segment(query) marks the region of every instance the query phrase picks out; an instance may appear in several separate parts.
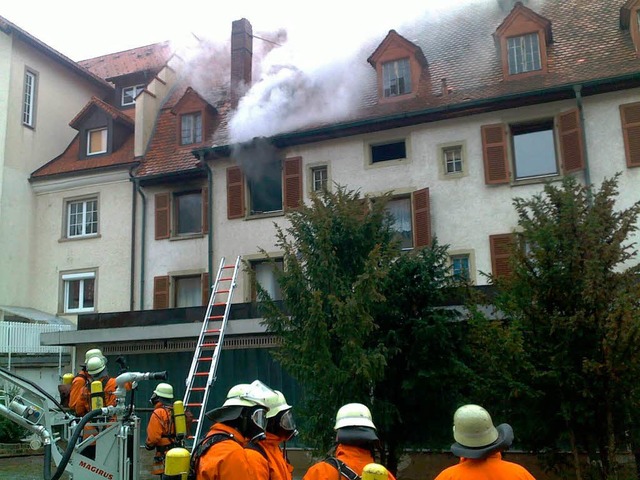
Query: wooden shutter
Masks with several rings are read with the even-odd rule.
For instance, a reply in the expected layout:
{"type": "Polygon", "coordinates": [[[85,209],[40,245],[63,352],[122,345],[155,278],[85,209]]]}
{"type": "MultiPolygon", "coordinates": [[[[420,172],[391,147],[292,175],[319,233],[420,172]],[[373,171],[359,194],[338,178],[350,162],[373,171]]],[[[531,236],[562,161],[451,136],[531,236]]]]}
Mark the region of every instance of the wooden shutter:
{"type": "Polygon", "coordinates": [[[507,150],[507,139],[505,131],[505,126],[501,124],[482,125],[481,131],[483,150],[483,155],[485,179],[485,184],[501,184],[510,182],[510,175],[507,150]]]}
{"type": "Polygon", "coordinates": [[[302,157],[286,158],[284,164],[283,178],[284,192],[284,210],[296,209],[302,204],[302,157]]]}
{"type": "Polygon", "coordinates": [[[640,167],[640,102],[630,104],[620,105],[621,118],[626,160],[628,167],[640,167]]]}
{"type": "Polygon", "coordinates": [[[558,130],[560,142],[560,149],[564,173],[570,173],[584,169],[584,147],[583,143],[581,123],[578,109],[574,109],[561,113],[558,117],[558,130]]]}
{"type": "Polygon", "coordinates": [[[170,276],[154,276],[153,291],[153,309],[162,309],[169,308],[170,304],[169,299],[169,288],[170,276]]]}
{"type": "Polygon", "coordinates": [[[207,306],[209,301],[210,294],[209,289],[209,274],[210,273],[206,272],[201,275],[201,284],[202,300],[202,304],[203,306],[207,306]]]}
{"type": "Polygon", "coordinates": [[[228,219],[242,218],[245,214],[244,197],[244,176],[240,167],[235,166],[227,168],[227,211],[228,219]]]}
{"type": "Polygon", "coordinates": [[[170,193],[159,193],[155,195],[155,238],[156,240],[169,238],[170,234],[170,193]]]}
{"type": "Polygon", "coordinates": [[[201,192],[202,196],[202,233],[207,235],[209,228],[209,192],[208,187],[204,187],[201,192]]]}
{"type": "Polygon", "coordinates": [[[514,234],[498,234],[490,236],[490,248],[492,267],[492,272],[495,277],[509,277],[512,272],[510,261],[514,239],[514,234]]]}
{"type": "Polygon", "coordinates": [[[432,238],[431,233],[431,225],[430,204],[429,189],[427,188],[413,192],[412,197],[413,222],[414,228],[414,246],[417,248],[431,245],[432,238]]]}

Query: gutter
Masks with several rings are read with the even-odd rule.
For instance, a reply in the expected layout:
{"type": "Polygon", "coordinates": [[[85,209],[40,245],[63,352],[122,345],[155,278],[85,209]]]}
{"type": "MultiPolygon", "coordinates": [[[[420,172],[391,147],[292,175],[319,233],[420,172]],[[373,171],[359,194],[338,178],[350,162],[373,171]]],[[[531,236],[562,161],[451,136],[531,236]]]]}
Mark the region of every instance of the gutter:
{"type": "Polygon", "coordinates": [[[146,205],[147,198],[140,185],[140,179],[136,177],[133,180],[136,191],[140,194],[142,201],[141,235],[140,258],[140,289],[139,293],[140,299],[139,301],[140,305],[140,310],[144,310],[144,297],[145,275],[145,248],[146,244],[145,240],[146,236],[146,225],[147,203],[146,205]]]}
{"type": "MultiPolygon", "coordinates": [[[[582,151],[584,162],[584,178],[586,186],[589,187],[591,183],[590,171],[588,159],[588,148],[587,150],[585,123],[582,95],[582,85],[578,84],[573,86],[576,99],[577,106],[579,113],[580,124],[582,139],[583,139],[582,144],[583,146],[582,151]]],[[[591,190],[587,189],[587,200],[591,205],[593,200],[591,194],[591,190]]]]}
{"type": "MultiPolygon", "coordinates": [[[[535,97],[547,97],[539,104],[575,97],[574,82],[554,87],[510,94],[501,96],[450,105],[446,105],[414,111],[404,112],[387,116],[334,124],[330,126],[271,136],[271,143],[279,148],[360,134],[364,128],[377,127],[378,131],[388,128],[397,128],[418,123],[427,123],[444,119],[451,115],[462,116],[466,111],[476,110],[472,113],[482,113],[494,109],[505,109],[505,103],[529,99],[535,97]]],[[[640,86],[640,73],[635,72],[621,76],[582,82],[581,86],[582,92],[607,85],[613,85],[618,83],[633,82],[634,86],[640,86]]],[[[200,156],[229,157],[231,153],[231,144],[204,148],[194,151],[200,156]]],[[[603,93],[602,88],[591,92],[586,92],[587,95],[603,93]]]]}
{"type": "Polygon", "coordinates": [[[208,233],[208,262],[207,266],[208,274],[208,284],[209,292],[208,297],[211,296],[213,281],[213,222],[213,173],[210,167],[204,158],[200,156],[200,159],[207,170],[208,192],[208,233]]]}
{"type": "Polygon", "coordinates": [[[132,219],[131,224],[131,240],[130,269],[130,303],[129,307],[130,311],[134,311],[134,298],[135,266],[135,249],[136,225],[137,203],[136,195],[137,191],[137,187],[135,178],[133,174],[134,166],[129,171],[130,180],[132,183],[132,205],[131,209],[132,213],[131,215],[132,219]]]}

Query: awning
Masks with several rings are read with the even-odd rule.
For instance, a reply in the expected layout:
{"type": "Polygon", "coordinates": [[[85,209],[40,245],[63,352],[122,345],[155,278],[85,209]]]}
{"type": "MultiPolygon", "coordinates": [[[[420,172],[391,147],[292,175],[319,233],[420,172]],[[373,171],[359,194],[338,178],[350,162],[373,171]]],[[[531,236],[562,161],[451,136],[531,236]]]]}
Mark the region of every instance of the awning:
{"type": "Polygon", "coordinates": [[[30,323],[39,323],[57,325],[76,325],[72,322],[64,317],[59,317],[36,309],[25,307],[4,306],[0,306],[0,310],[4,311],[6,315],[20,317],[17,321],[26,320],[30,323]]]}

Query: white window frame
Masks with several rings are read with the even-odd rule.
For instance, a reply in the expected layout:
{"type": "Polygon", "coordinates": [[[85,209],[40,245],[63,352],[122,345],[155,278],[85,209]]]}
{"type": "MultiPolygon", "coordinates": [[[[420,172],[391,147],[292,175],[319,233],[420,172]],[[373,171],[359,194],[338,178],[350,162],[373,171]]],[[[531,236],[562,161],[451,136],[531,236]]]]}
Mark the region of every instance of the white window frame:
{"type": "Polygon", "coordinates": [[[468,277],[467,281],[471,284],[476,284],[476,271],[475,254],[474,250],[470,249],[461,249],[457,250],[450,250],[448,253],[448,262],[450,269],[451,275],[453,275],[453,258],[468,257],[468,277]]]}
{"type": "MultiPolygon", "coordinates": [[[[251,303],[257,301],[257,290],[253,280],[257,281],[257,278],[253,276],[256,274],[256,264],[269,264],[269,258],[262,254],[249,254],[242,257],[251,267],[247,270],[244,277],[246,286],[245,291],[245,301],[251,303]]],[[[284,259],[281,252],[268,252],[269,257],[279,263],[284,269],[284,259]]],[[[279,285],[275,285],[280,296],[276,295],[276,301],[281,300],[282,294],[279,285]]]]}
{"type": "Polygon", "coordinates": [[[90,237],[96,237],[99,233],[99,207],[98,196],[78,199],[69,199],[65,201],[65,237],[70,239],[90,237]],[[71,230],[72,222],[71,214],[72,205],[76,205],[81,203],[81,226],[82,224],[81,233],[77,234],[72,234],[71,230]],[[87,233],[89,223],[87,218],[88,212],[89,202],[95,202],[96,221],[95,222],[95,232],[91,232],[87,233]]]}
{"type": "Polygon", "coordinates": [[[451,180],[467,176],[469,174],[468,169],[466,141],[455,141],[436,145],[436,151],[438,162],[439,179],[444,180],[451,180]],[[460,154],[461,166],[462,170],[455,172],[447,172],[447,162],[446,153],[454,149],[460,149],[460,154]]]}
{"type": "Polygon", "coordinates": [[[202,194],[202,189],[195,189],[193,190],[187,190],[175,192],[172,195],[171,216],[173,223],[171,230],[175,234],[172,236],[176,238],[185,237],[190,237],[196,235],[202,235],[203,219],[203,207],[204,209],[202,194]],[[199,197],[200,201],[200,223],[199,228],[193,231],[180,233],[180,221],[181,217],[180,212],[180,199],[188,196],[199,197]]]}
{"type": "Polygon", "coordinates": [[[543,70],[542,62],[539,32],[534,32],[513,37],[507,38],[507,58],[509,75],[515,75],[529,72],[543,70]],[[531,41],[535,38],[535,42],[531,41]]]}
{"type": "Polygon", "coordinates": [[[180,145],[190,145],[202,143],[203,139],[203,117],[202,112],[198,111],[198,112],[187,113],[180,115],[180,145]],[[185,120],[189,117],[189,138],[185,142],[185,120]],[[196,135],[196,118],[200,119],[198,131],[196,135]]]}
{"type": "MultiPolygon", "coordinates": [[[[400,201],[408,203],[408,218],[410,225],[410,234],[409,238],[410,242],[410,245],[401,246],[401,251],[406,251],[413,250],[414,246],[414,230],[415,228],[413,216],[413,207],[412,196],[409,194],[405,195],[396,195],[390,198],[389,202],[400,201]]],[[[401,234],[392,225],[392,229],[396,235],[401,234]]],[[[387,206],[388,209],[388,203],[387,206]]]]}
{"type": "Polygon", "coordinates": [[[310,192],[320,193],[329,190],[329,169],[328,165],[324,164],[310,166],[310,192]],[[316,178],[318,173],[321,177],[323,173],[325,178],[316,178]]]}
{"type": "Polygon", "coordinates": [[[85,271],[83,272],[69,273],[61,275],[62,287],[62,309],[63,313],[68,314],[91,312],[96,311],[96,301],[97,297],[96,292],[96,271],[85,271]],[[79,287],[79,304],[78,308],[69,308],[70,282],[74,282],[76,281],[80,282],[79,287]],[[93,290],[94,294],[93,302],[93,306],[89,307],[84,307],[84,295],[85,281],[88,280],[94,280],[93,290]]]}
{"type": "Polygon", "coordinates": [[[390,138],[387,140],[376,139],[375,141],[371,141],[365,142],[365,168],[381,168],[396,165],[406,164],[410,162],[411,152],[410,135],[401,136],[390,138]],[[405,151],[405,156],[391,159],[380,160],[373,162],[373,148],[392,144],[396,143],[404,143],[405,151]]]}
{"type": "MultiPolygon", "coordinates": [[[[536,121],[513,122],[509,123],[509,132],[510,166],[513,171],[513,182],[525,182],[529,180],[534,180],[542,178],[555,177],[561,175],[559,149],[558,151],[559,143],[557,137],[558,126],[553,118],[543,118],[536,121]],[[529,134],[542,132],[543,131],[550,131],[553,144],[552,149],[554,159],[555,171],[540,172],[529,174],[524,173],[522,168],[518,169],[518,163],[524,163],[519,161],[516,150],[516,137],[529,134]],[[514,129],[535,129],[537,124],[539,126],[549,124],[550,128],[540,129],[534,132],[530,132],[514,133],[514,129]]],[[[541,156],[537,155],[536,161],[541,156]]],[[[526,162],[527,165],[531,162],[526,162]]]]}
{"type": "Polygon", "coordinates": [[[382,65],[382,90],[384,98],[391,98],[412,93],[411,64],[409,57],[385,62],[382,65]],[[400,79],[404,80],[404,84],[401,92],[400,79]],[[393,88],[395,88],[395,92],[391,92],[393,88]]]}
{"type": "Polygon", "coordinates": [[[37,74],[30,70],[26,70],[24,80],[23,103],[22,121],[23,125],[31,127],[35,126],[35,104],[36,98],[37,74]]]}
{"type": "Polygon", "coordinates": [[[108,137],[108,129],[109,128],[105,127],[98,128],[92,129],[87,130],[87,147],[86,145],[87,156],[91,156],[106,153],[108,149],[107,145],[108,137]],[[95,132],[101,132],[102,136],[102,142],[104,146],[103,150],[91,152],[91,134],[95,132]]]}
{"type": "Polygon", "coordinates": [[[134,85],[122,88],[121,97],[121,106],[125,106],[134,105],[136,98],[143,89],[144,91],[145,85],[143,84],[137,84],[139,85],[134,85]],[[125,97],[130,97],[132,100],[129,102],[125,102],[125,97]],[[127,95],[128,92],[132,92],[133,94],[127,95]]]}
{"type": "Polygon", "coordinates": [[[203,298],[202,289],[202,272],[198,272],[194,273],[190,273],[172,274],[170,278],[172,285],[172,296],[170,304],[175,308],[188,308],[202,305],[202,296],[203,298]],[[197,296],[195,305],[179,306],[178,297],[179,292],[178,286],[181,280],[186,280],[189,279],[193,280],[197,279],[199,291],[197,296]]]}

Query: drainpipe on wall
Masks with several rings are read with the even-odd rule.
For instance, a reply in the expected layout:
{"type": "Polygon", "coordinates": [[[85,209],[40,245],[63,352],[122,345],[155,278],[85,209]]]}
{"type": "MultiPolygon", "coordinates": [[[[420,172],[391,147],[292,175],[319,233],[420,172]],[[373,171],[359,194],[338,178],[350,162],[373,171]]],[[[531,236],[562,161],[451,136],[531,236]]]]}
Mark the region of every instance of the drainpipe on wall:
{"type": "MultiPolygon", "coordinates": [[[[581,133],[583,141],[583,147],[584,169],[584,174],[585,184],[589,187],[591,184],[590,172],[589,165],[587,147],[587,140],[585,128],[585,124],[583,106],[582,97],[581,95],[582,85],[574,85],[573,88],[576,98],[580,121],[581,129],[581,133]]],[[[589,193],[588,198],[590,204],[592,200],[590,194],[589,193]]]]}
{"type": "Polygon", "coordinates": [[[213,231],[213,173],[210,167],[204,157],[204,154],[200,154],[200,161],[202,161],[207,171],[208,191],[208,233],[208,266],[207,264],[209,283],[209,297],[211,293],[213,282],[213,239],[212,235],[213,231]]]}
{"type": "Polygon", "coordinates": [[[134,181],[137,192],[140,194],[142,201],[141,235],[140,265],[140,310],[144,310],[144,296],[145,274],[145,248],[146,226],[146,196],[140,186],[139,179],[135,178],[134,181]]]}
{"type": "Polygon", "coordinates": [[[135,179],[132,172],[135,167],[132,167],[129,171],[130,180],[132,183],[132,206],[131,243],[130,278],[130,311],[134,311],[135,267],[135,252],[136,220],[137,207],[136,190],[136,186],[135,179]]]}

